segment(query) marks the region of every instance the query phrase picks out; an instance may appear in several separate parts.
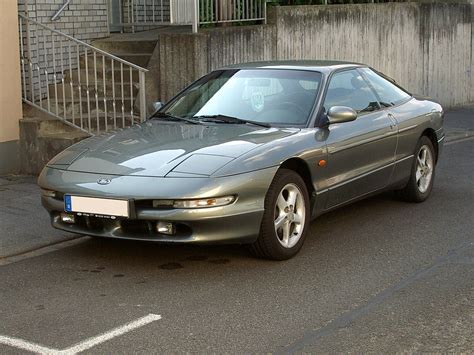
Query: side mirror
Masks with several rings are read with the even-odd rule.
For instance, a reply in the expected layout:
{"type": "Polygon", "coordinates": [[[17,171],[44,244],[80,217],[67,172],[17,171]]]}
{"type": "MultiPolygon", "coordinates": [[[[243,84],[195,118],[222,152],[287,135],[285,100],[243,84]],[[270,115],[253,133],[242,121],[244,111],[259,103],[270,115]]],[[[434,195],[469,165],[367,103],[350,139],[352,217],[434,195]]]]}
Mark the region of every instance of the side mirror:
{"type": "Polygon", "coordinates": [[[158,101],[155,101],[157,102],[149,103],[147,107],[148,108],[148,112],[151,112],[152,114],[148,116],[149,118],[154,116],[164,105],[162,102],[158,101]]]}
{"type": "Polygon", "coordinates": [[[154,112],[156,112],[161,109],[164,105],[162,102],[158,101],[153,103],[153,108],[154,112]]]}
{"type": "Polygon", "coordinates": [[[357,118],[357,112],[351,108],[350,107],[342,106],[332,106],[328,111],[327,115],[329,123],[330,124],[341,123],[353,121],[357,118]]]}

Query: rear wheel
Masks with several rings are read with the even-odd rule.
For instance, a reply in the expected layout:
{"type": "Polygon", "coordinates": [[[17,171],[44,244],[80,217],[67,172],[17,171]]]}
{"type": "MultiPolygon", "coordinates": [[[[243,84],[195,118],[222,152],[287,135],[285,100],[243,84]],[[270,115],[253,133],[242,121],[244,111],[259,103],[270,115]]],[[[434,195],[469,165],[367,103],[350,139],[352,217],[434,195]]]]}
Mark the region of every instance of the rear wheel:
{"type": "Polygon", "coordinates": [[[286,260],[296,255],[301,248],[303,244],[310,218],[310,208],[307,188],[303,180],[296,172],[286,169],[280,169],[276,174],[267,193],[265,200],[265,210],[258,239],[250,247],[251,252],[255,255],[259,257],[275,260],[286,260]]]}
{"type": "Polygon", "coordinates": [[[405,200],[411,202],[422,202],[428,198],[432,189],[435,175],[435,152],[431,141],[427,136],[422,136],[417,145],[410,178],[408,183],[403,189],[399,191],[399,195],[405,200]]]}

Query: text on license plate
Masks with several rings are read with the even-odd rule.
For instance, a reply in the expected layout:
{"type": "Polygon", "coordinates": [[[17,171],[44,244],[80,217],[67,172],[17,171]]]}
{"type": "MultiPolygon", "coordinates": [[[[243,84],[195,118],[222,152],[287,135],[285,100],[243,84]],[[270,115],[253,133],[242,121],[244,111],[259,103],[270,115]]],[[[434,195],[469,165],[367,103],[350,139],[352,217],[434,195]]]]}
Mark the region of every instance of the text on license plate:
{"type": "Polygon", "coordinates": [[[66,212],[73,212],[91,214],[104,215],[122,217],[129,217],[129,200],[121,200],[86,197],[69,195],[65,195],[64,198],[66,212]]]}

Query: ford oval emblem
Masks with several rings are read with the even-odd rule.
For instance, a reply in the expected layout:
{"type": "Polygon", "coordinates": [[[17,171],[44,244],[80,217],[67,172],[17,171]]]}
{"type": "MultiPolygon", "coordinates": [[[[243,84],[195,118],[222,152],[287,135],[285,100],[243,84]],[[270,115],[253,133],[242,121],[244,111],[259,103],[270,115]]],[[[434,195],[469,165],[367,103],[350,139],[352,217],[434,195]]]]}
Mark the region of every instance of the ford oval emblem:
{"type": "Polygon", "coordinates": [[[96,182],[100,185],[107,185],[111,183],[111,180],[109,179],[102,178],[100,179],[96,182]]]}

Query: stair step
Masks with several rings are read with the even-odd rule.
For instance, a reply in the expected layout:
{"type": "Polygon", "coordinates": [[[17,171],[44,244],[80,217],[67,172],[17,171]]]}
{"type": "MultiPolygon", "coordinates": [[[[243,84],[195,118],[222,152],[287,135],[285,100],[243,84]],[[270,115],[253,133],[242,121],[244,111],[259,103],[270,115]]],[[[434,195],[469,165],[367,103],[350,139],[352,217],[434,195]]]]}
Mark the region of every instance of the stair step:
{"type": "MultiPolygon", "coordinates": [[[[151,57],[153,53],[137,53],[120,52],[116,53],[110,53],[127,61],[139,66],[146,68],[151,57]]],[[[105,58],[105,64],[100,53],[96,55],[95,66],[94,63],[94,55],[88,52],[87,59],[88,70],[93,70],[94,67],[100,69],[104,67],[109,68],[111,67],[111,61],[109,58],[105,58]]],[[[81,67],[85,67],[86,61],[86,57],[82,54],[79,59],[81,67]]],[[[121,64],[115,61],[114,66],[118,66],[121,64]]],[[[124,69],[128,69],[126,65],[124,63],[124,69]]]]}
{"type": "Polygon", "coordinates": [[[58,153],[75,143],[85,138],[89,137],[89,134],[79,130],[52,116],[44,117],[44,113],[34,107],[33,110],[28,110],[31,115],[34,110],[42,113],[41,117],[29,117],[21,119],[19,124],[20,128],[20,156],[21,172],[25,174],[31,174],[35,175],[39,174],[48,161],[52,159],[58,153]]]}
{"type": "MultiPolygon", "coordinates": [[[[99,100],[98,105],[94,100],[88,104],[84,100],[81,104],[79,101],[63,103],[58,101],[57,110],[55,101],[51,101],[49,109],[52,114],[63,119],[72,119],[73,117],[77,120],[80,120],[81,114],[84,121],[89,115],[94,119],[99,113],[99,117],[104,116],[113,117],[115,112],[116,117],[122,117],[122,105],[121,101],[116,101],[115,110],[113,104],[109,102],[107,104],[105,113],[104,102],[99,100]]],[[[124,108],[123,112],[125,117],[130,116],[132,110],[131,101],[124,101],[124,108]]],[[[134,115],[139,115],[139,111],[133,106],[133,111],[134,115]]],[[[47,102],[43,101],[43,108],[48,111],[47,102]]]]}
{"type": "MultiPolygon", "coordinates": [[[[80,100],[78,96],[72,97],[68,97],[66,96],[64,101],[62,94],[60,96],[59,92],[57,100],[59,106],[63,106],[63,103],[70,104],[77,104],[81,103],[87,105],[88,101],[87,100],[87,96],[82,95],[80,100]]],[[[105,99],[107,105],[113,105],[113,97],[105,97],[101,96],[95,97],[94,93],[89,93],[89,105],[92,106],[98,104],[99,106],[103,105],[105,99]]],[[[124,96],[123,103],[126,105],[135,100],[133,98],[124,96]]],[[[54,96],[50,97],[50,106],[53,107],[56,103],[56,99],[54,96]]],[[[116,97],[115,100],[115,105],[117,106],[122,104],[122,98],[116,97]]],[[[43,108],[44,106],[46,109],[47,101],[43,100],[43,108]]]]}
{"type": "Polygon", "coordinates": [[[152,53],[117,53],[113,55],[115,55],[129,62],[133,63],[142,67],[145,68],[147,67],[149,62],[152,55],[152,53]]]}
{"type": "MultiPolygon", "coordinates": [[[[55,98],[55,92],[58,91],[58,100],[62,101],[64,87],[64,94],[68,100],[74,95],[76,101],[79,97],[79,85],[77,82],[73,82],[73,87],[66,81],[64,84],[60,83],[55,85],[53,84],[49,84],[49,92],[50,98],[55,98]]],[[[89,96],[95,99],[95,85],[89,82],[89,86],[85,85],[88,83],[82,83],[80,86],[81,90],[80,91],[82,98],[87,98],[87,89],[89,89],[89,96]]],[[[131,89],[129,84],[123,86],[124,99],[130,99],[130,91],[132,90],[133,97],[135,98],[138,93],[138,84],[133,83],[131,89]]],[[[113,97],[112,83],[106,82],[106,98],[112,102],[113,97]]],[[[122,85],[119,83],[115,83],[115,100],[121,100],[122,92],[122,85]]],[[[103,89],[104,81],[97,81],[97,86],[99,98],[103,101],[104,95],[104,87],[103,89]]]]}
{"type": "Polygon", "coordinates": [[[64,133],[60,133],[54,132],[56,133],[42,134],[41,137],[43,138],[51,140],[71,140],[75,142],[76,141],[89,137],[89,134],[86,133],[80,130],[77,129],[74,131],[64,133]]]}
{"type": "MultiPolygon", "coordinates": [[[[80,81],[86,83],[86,76],[89,80],[89,84],[94,83],[95,77],[94,73],[92,68],[88,68],[88,73],[82,65],[80,70],[74,68],[71,72],[69,71],[65,71],[65,82],[68,83],[72,79],[73,82],[78,82],[80,77],[80,81]]],[[[119,66],[115,66],[113,73],[115,83],[121,83],[121,71],[119,66]]],[[[124,67],[123,74],[123,80],[124,84],[130,82],[130,71],[124,67]]],[[[136,70],[132,70],[132,82],[138,83],[139,79],[139,72],[136,70]]],[[[107,67],[105,71],[106,79],[112,82],[112,72],[111,68],[107,67]]],[[[102,80],[103,76],[103,72],[102,68],[97,68],[97,79],[102,80]]]]}
{"type": "Polygon", "coordinates": [[[92,42],[93,46],[108,52],[132,52],[130,53],[139,52],[143,52],[143,51],[151,53],[153,52],[156,46],[158,41],[157,39],[147,40],[123,40],[113,39],[115,40],[107,39],[100,39],[92,42]]]}
{"type": "Polygon", "coordinates": [[[74,132],[75,128],[63,123],[62,121],[48,114],[49,118],[35,117],[31,117],[23,118],[21,121],[23,125],[28,125],[32,127],[37,132],[39,136],[45,136],[53,134],[64,134],[74,132]]]}
{"type": "Polygon", "coordinates": [[[136,116],[132,116],[129,114],[122,118],[121,116],[115,119],[109,115],[106,116],[102,113],[100,113],[98,121],[96,115],[92,116],[91,114],[90,126],[89,123],[89,118],[83,118],[82,122],[77,119],[73,121],[72,119],[68,119],[68,121],[83,129],[89,131],[93,134],[97,134],[109,132],[115,129],[127,128],[131,126],[140,122],[140,118],[136,116]]]}

